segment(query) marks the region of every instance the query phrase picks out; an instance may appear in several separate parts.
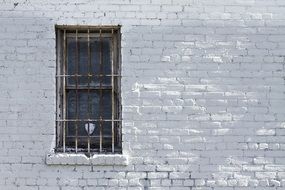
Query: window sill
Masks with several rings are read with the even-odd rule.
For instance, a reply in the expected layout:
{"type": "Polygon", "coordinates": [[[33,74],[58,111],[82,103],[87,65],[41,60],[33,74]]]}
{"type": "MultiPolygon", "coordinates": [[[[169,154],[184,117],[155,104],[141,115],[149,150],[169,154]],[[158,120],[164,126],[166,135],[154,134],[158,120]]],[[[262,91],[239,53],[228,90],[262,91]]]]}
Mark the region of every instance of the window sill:
{"type": "Polygon", "coordinates": [[[119,154],[108,155],[104,154],[99,155],[95,155],[91,157],[87,157],[87,156],[83,154],[61,153],[52,153],[46,155],[46,164],[49,165],[93,165],[106,166],[110,165],[115,166],[113,165],[127,166],[128,164],[128,156],[119,154]]]}

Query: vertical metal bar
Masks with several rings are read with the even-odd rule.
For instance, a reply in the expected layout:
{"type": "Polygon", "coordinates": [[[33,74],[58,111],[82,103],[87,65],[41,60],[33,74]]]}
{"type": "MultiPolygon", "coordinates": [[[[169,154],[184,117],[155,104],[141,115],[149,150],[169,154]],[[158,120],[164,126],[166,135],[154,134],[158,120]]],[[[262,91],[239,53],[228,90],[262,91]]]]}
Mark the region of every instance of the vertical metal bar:
{"type": "Polygon", "coordinates": [[[60,42],[64,39],[63,38],[61,34],[61,30],[56,29],[56,120],[55,122],[56,126],[56,148],[60,147],[60,144],[62,147],[60,148],[63,148],[63,140],[62,136],[59,136],[59,134],[62,135],[64,134],[62,133],[63,127],[62,122],[58,122],[58,119],[61,119],[62,115],[62,105],[61,107],[59,103],[62,103],[62,101],[59,101],[62,99],[63,95],[61,88],[62,84],[61,78],[59,77],[58,76],[57,78],[58,74],[62,74],[62,63],[63,65],[62,58],[62,53],[61,48],[63,51],[63,43],[58,43],[60,42]],[[58,47],[60,44],[60,48],[58,47]]]}
{"type": "Polygon", "coordinates": [[[102,126],[102,106],[103,108],[102,103],[102,64],[103,66],[102,61],[103,61],[102,57],[103,59],[102,51],[103,47],[102,46],[102,32],[100,28],[99,40],[100,44],[100,90],[99,107],[99,115],[100,119],[99,123],[100,129],[100,152],[102,152],[102,146],[103,140],[102,135],[103,137],[102,126]]]}
{"type": "MultiPolygon", "coordinates": [[[[90,31],[88,28],[88,98],[87,102],[88,108],[88,120],[90,120],[90,115],[91,117],[90,112],[91,112],[90,110],[91,106],[90,97],[89,92],[90,94],[90,76],[92,75],[91,72],[92,74],[91,67],[91,58],[90,41],[90,31]]],[[[90,155],[90,121],[88,121],[88,152],[90,155]]]]}
{"type": "Polygon", "coordinates": [[[75,57],[76,61],[75,59],[76,67],[76,117],[75,126],[76,130],[75,139],[75,151],[77,154],[78,148],[78,80],[79,64],[79,57],[78,53],[79,55],[78,39],[78,30],[76,30],[76,48],[75,57]]]}
{"type": "Polygon", "coordinates": [[[120,151],[122,148],[122,118],[121,95],[121,79],[122,79],[121,72],[121,51],[121,34],[120,29],[117,30],[118,34],[117,36],[116,34],[116,39],[118,39],[114,42],[116,42],[116,74],[118,74],[121,78],[117,80],[116,83],[117,87],[116,88],[117,93],[116,102],[116,108],[117,112],[116,115],[117,117],[120,121],[116,129],[116,133],[117,142],[120,146],[120,151]]]}
{"type": "Polygon", "coordinates": [[[112,34],[111,41],[112,39],[111,43],[112,41],[111,50],[111,79],[112,95],[112,153],[114,153],[114,116],[115,112],[114,114],[115,109],[114,104],[114,52],[113,54],[114,48],[114,31],[112,28],[112,34]]]}
{"type": "Polygon", "coordinates": [[[66,47],[66,30],[64,30],[63,37],[63,70],[62,68],[64,77],[63,77],[62,81],[63,80],[62,90],[63,92],[63,106],[62,104],[63,113],[62,111],[63,121],[63,152],[67,151],[66,150],[66,119],[66,89],[65,91],[66,83],[66,76],[65,78],[66,72],[66,58],[67,54],[66,47]]]}

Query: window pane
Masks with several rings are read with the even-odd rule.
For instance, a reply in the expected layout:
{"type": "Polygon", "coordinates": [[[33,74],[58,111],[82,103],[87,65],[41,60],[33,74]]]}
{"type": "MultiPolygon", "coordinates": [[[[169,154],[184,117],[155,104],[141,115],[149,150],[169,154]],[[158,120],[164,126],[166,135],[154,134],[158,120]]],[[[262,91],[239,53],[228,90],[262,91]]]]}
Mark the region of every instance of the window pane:
{"type": "MultiPolygon", "coordinates": [[[[75,75],[76,71],[76,65],[75,67],[76,61],[76,53],[75,55],[76,49],[76,39],[73,37],[67,37],[66,42],[67,40],[67,74],[70,75],[75,75]]],[[[67,80],[68,83],[75,83],[75,82],[74,78],[72,78],[68,77],[67,80]]]]}
{"type": "Polygon", "coordinates": [[[71,121],[67,122],[67,136],[71,137],[75,137],[76,135],[76,125],[77,127],[77,132],[78,136],[82,136],[84,137],[88,136],[88,132],[91,137],[99,137],[100,135],[100,125],[102,126],[102,130],[104,138],[110,138],[112,133],[112,125],[111,121],[102,121],[101,123],[98,121],[71,121]],[[88,127],[89,124],[89,129],[88,127]]]}
{"type": "Polygon", "coordinates": [[[103,134],[103,148],[108,148],[112,146],[112,122],[104,122],[103,129],[102,128],[103,134]]]}
{"type": "Polygon", "coordinates": [[[76,47],[76,38],[74,37],[67,37],[67,63],[68,69],[67,71],[68,75],[72,75],[76,74],[83,75],[87,75],[89,67],[88,66],[88,43],[87,38],[83,37],[78,37],[77,50],[76,47]]]}
{"type": "Polygon", "coordinates": [[[109,90],[103,90],[102,92],[101,105],[101,109],[100,106],[100,91],[98,90],[93,90],[89,92],[89,103],[88,100],[88,91],[86,90],[80,90],[78,91],[77,116],[76,113],[76,92],[75,90],[71,90],[67,92],[67,118],[70,119],[99,119],[101,114],[103,120],[104,119],[111,119],[112,115],[112,106],[111,91],[109,90]],[[88,103],[89,105],[89,111],[88,108],[88,103]]]}
{"type": "MultiPolygon", "coordinates": [[[[78,78],[78,85],[88,85],[88,81],[90,84],[90,86],[100,86],[100,79],[103,86],[111,86],[111,77],[101,77],[95,76],[88,78],[88,73],[95,75],[103,74],[104,75],[111,75],[111,55],[110,51],[111,45],[111,38],[105,38],[105,37],[100,40],[99,38],[90,38],[90,59],[88,56],[88,37],[78,37],[78,54],[76,55],[76,37],[67,37],[67,74],[70,75],[76,75],[74,74],[85,75],[78,78]],[[100,66],[100,57],[103,60],[100,66]],[[89,66],[89,60],[91,64],[89,66]],[[99,53],[101,49],[101,54],[99,53]]],[[[76,81],[76,77],[68,77],[67,81],[68,85],[75,85],[76,81]]]]}
{"type": "MultiPolygon", "coordinates": [[[[89,61],[88,54],[88,42],[87,38],[81,38],[83,37],[79,38],[78,39],[78,59],[79,57],[78,63],[79,61],[78,70],[78,74],[81,75],[88,75],[89,70],[89,66],[88,61],[89,61]]],[[[88,83],[88,77],[79,77],[78,80],[78,85],[88,83]]]]}
{"type": "MultiPolygon", "coordinates": [[[[101,123],[103,135],[102,136],[102,144],[104,149],[110,149],[112,146],[112,126],[111,122],[102,121],[101,123]]],[[[78,137],[77,135],[78,143],[78,148],[86,148],[88,143],[88,132],[87,134],[88,129],[86,130],[88,123],[86,122],[77,122],[78,128],[78,137]]],[[[93,132],[90,135],[90,148],[93,149],[99,149],[100,145],[100,123],[98,122],[91,122],[95,127],[93,132]]],[[[75,122],[68,122],[67,135],[67,144],[65,144],[69,147],[75,147],[75,126],[76,126],[75,122]]]]}
{"type": "Polygon", "coordinates": [[[101,38],[101,42],[100,39],[98,38],[91,38],[91,46],[92,64],[94,68],[93,68],[92,72],[93,74],[111,74],[111,56],[110,52],[111,44],[111,38],[108,38],[104,37],[106,38],[101,38]],[[102,47],[102,58],[101,56],[102,62],[102,73],[101,73],[100,66],[100,50],[102,47]],[[100,44],[101,43],[101,46],[100,44]]]}

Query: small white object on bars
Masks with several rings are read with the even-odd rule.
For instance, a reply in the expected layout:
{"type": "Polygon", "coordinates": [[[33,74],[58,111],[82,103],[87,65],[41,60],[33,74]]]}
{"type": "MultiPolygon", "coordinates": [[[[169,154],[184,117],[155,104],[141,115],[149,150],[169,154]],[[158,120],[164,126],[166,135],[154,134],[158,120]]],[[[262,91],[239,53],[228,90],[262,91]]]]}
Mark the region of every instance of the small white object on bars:
{"type": "Polygon", "coordinates": [[[92,123],[86,123],[85,125],[85,129],[87,133],[89,133],[90,136],[94,131],[96,127],[96,125],[92,123]]]}

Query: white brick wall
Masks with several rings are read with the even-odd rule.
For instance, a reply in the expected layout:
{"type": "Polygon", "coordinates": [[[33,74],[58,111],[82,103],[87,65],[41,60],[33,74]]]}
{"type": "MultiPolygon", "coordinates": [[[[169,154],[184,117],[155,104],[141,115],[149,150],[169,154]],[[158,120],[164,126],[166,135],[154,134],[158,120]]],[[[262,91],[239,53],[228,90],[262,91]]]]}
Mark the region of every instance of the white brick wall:
{"type": "Polygon", "coordinates": [[[195,190],[247,190],[251,189],[266,190],[278,190],[285,189],[285,70],[285,0],[98,0],[94,1],[46,0],[1,0],[0,5],[0,169],[0,190],[47,190],[132,189],[195,190]],[[124,154],[130,158],[128,166],[114,165],[47,165],[44,160],[53,147],[55,115],[55,24],[122,25],[122,61],[123,137],[124,154]]]}

